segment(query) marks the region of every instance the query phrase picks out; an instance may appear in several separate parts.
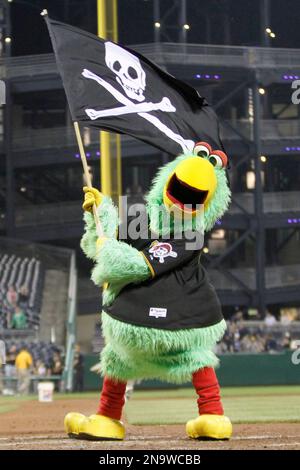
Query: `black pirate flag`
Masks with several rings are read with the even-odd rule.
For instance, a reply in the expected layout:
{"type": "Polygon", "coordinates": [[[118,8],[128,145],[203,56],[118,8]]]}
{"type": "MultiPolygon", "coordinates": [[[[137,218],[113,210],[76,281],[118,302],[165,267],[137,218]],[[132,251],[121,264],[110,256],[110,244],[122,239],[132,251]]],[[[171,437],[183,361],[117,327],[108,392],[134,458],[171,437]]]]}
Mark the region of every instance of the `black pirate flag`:
{"type": "Polygon", "coordinates": [[[55,53],[58,68],[62,78],[73,120],[88,126],[130,135],[175,156],[192,150],[196,141],[206,141],[219,150],[222,146],[219,135],[219,124],[214,112],[196,90],[165,72],[146,58],[134,51],[110,41],[106,41],[91,34],[63,23],[53,20],[45,16],[55,53]]]}

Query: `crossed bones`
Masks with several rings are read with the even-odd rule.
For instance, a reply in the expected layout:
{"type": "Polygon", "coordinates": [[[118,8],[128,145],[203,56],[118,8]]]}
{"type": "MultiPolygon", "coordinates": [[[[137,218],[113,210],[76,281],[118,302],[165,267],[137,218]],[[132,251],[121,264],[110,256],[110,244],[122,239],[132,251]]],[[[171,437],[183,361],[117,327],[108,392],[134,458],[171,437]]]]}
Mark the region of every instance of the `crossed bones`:
{"type": "Polygon", "coordinates": [[[167,136],[179,144],[184,152],[187,152],[192,150],[194,146],[194,141],[183,139],[180,135],[175,133],[158,119],[158,118],[148,113],[151,111],[158,110],[165,112],[174,112],[177,110],[166,96],[160,102],[156,103],[148,102],[135,104],[127,98],[109,83],[85,68],[82,73],[85,78],[93,80],[105,88],[108,92],[114,96],[116,100],[123,104],[123,106],[111,109],[100,111],[93,109],[86,109],[85,112],[92,121],[102,117],[115,116],[126,114],[136,113],[141,117],[151,123],[167,136]]]}

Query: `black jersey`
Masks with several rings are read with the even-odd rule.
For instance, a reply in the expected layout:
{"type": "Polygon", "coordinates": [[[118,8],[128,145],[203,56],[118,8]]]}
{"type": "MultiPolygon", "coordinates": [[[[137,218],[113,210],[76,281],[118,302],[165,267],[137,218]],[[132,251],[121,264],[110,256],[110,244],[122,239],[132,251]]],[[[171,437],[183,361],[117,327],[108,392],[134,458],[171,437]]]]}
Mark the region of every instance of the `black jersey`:
{"type": "Polygon", "coordinates": [[[219,301],[214,288],[210,283],[205,270],[200,262],[201,250],[188,250],[186,238],[178,239],[170,238],[166,239],[157,237],[157,239],[140,238],[136,240],[126,239],[127,243],[139,250],[147,263],[152,274],[152,278],[139,284],[130,284],[124,287],[112,304],[103,309],[112,317],[124,322],[139,326],[173,330],[179,329],[204,327],[213,325],[223,319],[219,301]]]}

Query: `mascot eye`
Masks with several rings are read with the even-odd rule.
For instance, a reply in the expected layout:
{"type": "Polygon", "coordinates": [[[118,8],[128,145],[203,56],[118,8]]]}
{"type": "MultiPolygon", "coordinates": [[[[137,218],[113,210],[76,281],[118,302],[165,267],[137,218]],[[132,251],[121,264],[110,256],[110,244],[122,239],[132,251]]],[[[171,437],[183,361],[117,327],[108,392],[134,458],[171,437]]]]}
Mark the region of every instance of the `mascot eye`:
{"type": "Polygon", "coordinates": [[[222,168],[227,166],[228,160],[227,156],[224,152],[220,151],[215,151],[213,150],[209,157],[209,160],[212,165],[216,167],[222,168]]]}
{"type": "Polygon", "coordinates": [[[208,157],[212,151],[212,149],[210,145],[208,143],[204,142],[200,142],[196,144],[193,151],[193,152],[195,156],[204,157],[208,157]]]}

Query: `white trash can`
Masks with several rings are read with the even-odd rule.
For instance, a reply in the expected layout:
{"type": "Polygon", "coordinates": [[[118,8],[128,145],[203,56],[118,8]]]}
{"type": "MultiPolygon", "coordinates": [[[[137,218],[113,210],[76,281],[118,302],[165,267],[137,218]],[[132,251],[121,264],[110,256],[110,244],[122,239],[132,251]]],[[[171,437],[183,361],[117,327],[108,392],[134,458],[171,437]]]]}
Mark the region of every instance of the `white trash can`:
{"type": "Polygon", "coordinates": [[[39,402],[52,402],[53,400],[54,383],[50,382],[39,382],[38,385],[38,398],[39,402]]]}

